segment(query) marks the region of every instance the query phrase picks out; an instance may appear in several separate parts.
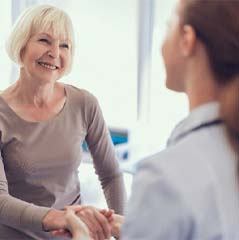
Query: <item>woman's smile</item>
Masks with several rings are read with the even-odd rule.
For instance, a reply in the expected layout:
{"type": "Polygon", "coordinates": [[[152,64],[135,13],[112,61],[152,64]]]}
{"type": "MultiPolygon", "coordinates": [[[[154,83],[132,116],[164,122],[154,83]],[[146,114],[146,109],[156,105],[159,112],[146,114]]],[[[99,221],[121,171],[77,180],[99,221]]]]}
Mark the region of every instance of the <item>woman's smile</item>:
{"type": "Polygon", "coordinates": [[[51,70],[55,70],[59,69],[59,65],[58,67],[57,65],[42,61],[38,61],[37,63],[44,68],[51,70]]]}

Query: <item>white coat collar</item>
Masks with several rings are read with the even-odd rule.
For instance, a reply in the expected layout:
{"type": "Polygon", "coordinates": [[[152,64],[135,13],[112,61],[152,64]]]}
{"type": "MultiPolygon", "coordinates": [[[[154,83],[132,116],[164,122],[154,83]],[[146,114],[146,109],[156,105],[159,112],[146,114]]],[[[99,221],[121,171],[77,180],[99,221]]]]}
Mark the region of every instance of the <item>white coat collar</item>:
{"type": "Polygon", "coordinates": [[[174,129],[168,141],[168,146],[174,144],[182,138],[182,136],[186,135],[192,131],[196,128],[204,124],[212,122],[216,120],[220,119],[220,107],[218,102],[211,102],[204,104],[191,111],[191,112],[188,117],[187,117],[178,124],[174,129]]]}

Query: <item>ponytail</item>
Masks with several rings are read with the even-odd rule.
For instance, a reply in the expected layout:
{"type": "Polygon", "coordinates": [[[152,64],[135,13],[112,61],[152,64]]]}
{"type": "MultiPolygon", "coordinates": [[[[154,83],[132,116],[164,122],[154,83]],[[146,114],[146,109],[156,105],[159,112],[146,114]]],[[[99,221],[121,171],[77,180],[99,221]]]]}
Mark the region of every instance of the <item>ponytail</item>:
{"type": "Polygon", "coordinates": [[[226,125],[227,131],[232,147],[234,148],[238,163],[237,167],[238,173],[238,180],[239,178],[239,75],[237,78],[224,87],[220,102],[221,102],[221,115],[226,125]]]}

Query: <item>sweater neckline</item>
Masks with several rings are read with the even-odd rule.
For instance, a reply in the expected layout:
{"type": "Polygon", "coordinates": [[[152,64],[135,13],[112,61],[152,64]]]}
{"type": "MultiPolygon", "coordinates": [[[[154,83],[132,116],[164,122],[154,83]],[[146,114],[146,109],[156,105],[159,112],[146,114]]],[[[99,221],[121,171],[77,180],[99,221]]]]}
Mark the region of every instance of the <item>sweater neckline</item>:
{"type": "Polygon", "coordinates": [[[61,117],[61,115],[63,115],[66,110],[68,104],[68,100],[69,96],[68,91],[66,84],[64,84],[64,89],[66,98],[63,106],[58,113],[57,113],[52,117],[49,119],[45,121],[30,121],[26,120],[17,114],[9,105],[0,95],[0,100],[4,105],[6,107],[8,111],[12,116],[18,120],[19,120],[25,124],[32,125],[43,125],[54,122],[57,119],[61,117]]]}

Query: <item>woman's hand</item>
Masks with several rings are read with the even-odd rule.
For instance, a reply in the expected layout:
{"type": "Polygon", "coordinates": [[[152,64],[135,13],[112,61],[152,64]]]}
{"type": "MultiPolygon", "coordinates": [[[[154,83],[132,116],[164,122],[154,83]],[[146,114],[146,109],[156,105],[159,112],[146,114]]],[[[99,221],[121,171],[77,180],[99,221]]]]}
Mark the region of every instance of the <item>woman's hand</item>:
{"type": "Polygon", "coordinates": [[[75,213],[72,209],[68,208],[67,208],[65,216],[66,221],[67,225],[67,229],[71,232],[72,238],[72,240],[91,240],[89,231],[87,227],[84,223],[75,213]]]}
{"type": "MultiPolygon", "coordinates": [[[[74,210],[70,209],[71,208],[66,208],[65,211],[54,210],[50,210],[43,220],[43,229],[46,231],[50,231],[51,234],[56,236],[59,235],[63,235],[69,237],[73,237],[73,240],[89,240],[91,239],[89,233],[89,232],[86,226],[80,218],[75,214],[74,210]]],[[[78,208],[75,209],[79,209],[79,206],[78,208]]]]}
{"type": "Polygon", "coordinates": [[[104,209],[100,210],[100,213],[104,215],[107,219],[110,224],[114,219],[113,216],[114,212],[115,211],[111,209],[105,210],[107,209],[104,209]]]}
{"type": "Polygon", "coordinates": [[[120,237],[120,235],[122,226],[124,219],[124,217],[122,216],[117,214],[113,214],[112,219],[113,217],[113,219],[111,223],[111,230],[112,236],[116,237],[118,240],[120,237]]]}
{"type": "Polygon", "coordinates": [[[115,215],[113,210],[101,210],[100,212],[107,218],[109,223],[110,223],[111,227],[111,235],[117,238],[118,239],[120,238],[120,234],[122,225],[124,220],[124,217],[120,215],[116,214],[115,215]]]}
{"type": "MultiPolygon", "coordinates": [[[[102,240],[109,239],[111,236],[111,228],[110,223],[109,223],[107,218],[102,214],[101,214],[99,210],[94,207],[90,206],[80,206],[79,210],[76,211],[76,213],[80,218],[87,226],[90,232],[90,236],[95,240],[102,240]]],[[[75,206],[71,206],[75,209],[77,208],[75,206]]]]}
{"type": "Polygon", "coordinates": [[[53,210],[48,211],[48,212],[45,216],[42,221],[42,226],[44,231],[49,231],[61,229],[65,229],[66,227],[66,221],[64,217],[65,214],[64,211],[52,209],[53,210]]]}

